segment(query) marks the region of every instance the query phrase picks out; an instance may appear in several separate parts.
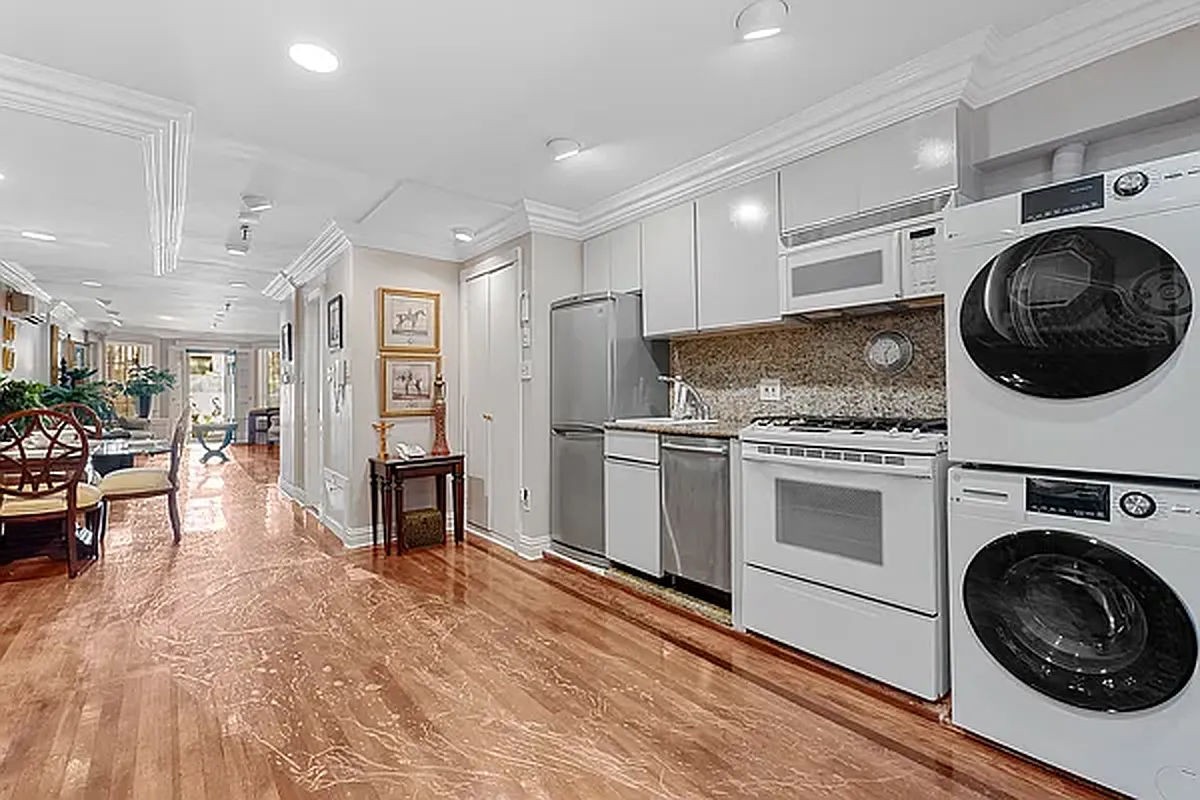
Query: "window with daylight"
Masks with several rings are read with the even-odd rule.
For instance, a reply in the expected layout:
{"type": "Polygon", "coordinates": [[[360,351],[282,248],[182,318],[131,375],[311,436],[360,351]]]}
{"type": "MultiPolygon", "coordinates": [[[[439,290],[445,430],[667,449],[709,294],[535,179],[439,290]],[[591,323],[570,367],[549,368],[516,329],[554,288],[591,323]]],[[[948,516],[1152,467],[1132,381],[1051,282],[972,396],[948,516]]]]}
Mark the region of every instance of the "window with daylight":
{"type": "MultiPolygon", "coordinates": [[[[147,365],[152,362],[151,346],[146,344],[114,342],[109,342],[105,348],[104,371],[105,380],[124,384],[127,381],[129,367],[147,365]]],[[[114,406],[119,416],[128,418],[136,417],[136,402],[134,398],[121,394],[115,398],[114,406]]]]}
{"type": "Polygon", "coordinates": [[[276,407],[280,404],[281,362],[280,351],[276,349],[264,349],[259,351],[259,390],[260,406],[265,407],[276,407]]]}

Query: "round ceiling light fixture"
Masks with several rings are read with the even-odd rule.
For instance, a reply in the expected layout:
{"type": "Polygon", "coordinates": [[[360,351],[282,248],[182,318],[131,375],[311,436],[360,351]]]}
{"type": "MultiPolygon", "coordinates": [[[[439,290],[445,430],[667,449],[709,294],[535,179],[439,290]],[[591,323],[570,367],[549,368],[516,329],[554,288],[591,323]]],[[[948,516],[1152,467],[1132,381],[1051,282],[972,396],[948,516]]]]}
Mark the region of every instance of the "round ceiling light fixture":
{"type": "Polygon", "coordinates": [[[736,28],[743,41],[753,41],[772,37],[782,33],[789,10],[787,3],[782,0],[757,0],[739,13],[736,22],[736,28]]]}
{"type": "Polygon", "coordinates": [[[582,150],[582,144],[576,140],[568,138],[553,138],[546,142],[547,149],[551,152],[554,161],[558,162],[566,160],[579,155],[582,150]]]}
{"type": "Polygon", "coordinates": [[[236,289],[243,289],[248,288],[248,283],[244,281],[230,281],[229,286],[236,289]]]}
{"type": "Polygon", "coordinates": [[[475,232],[469,228],[460,226],[452,228],[452,233],[456,242],[463,243],[469,243],[473,241],[475,237],[475,232]]]}
{"type": "Polygon", "coordinates": [[[291,60],[303,68],[314,73],[327,74],[336,71],[339,67],[338,57],[330,50],[317,44],[309,42],[298,42],[290,46],[288,53],[291,60]]]}
{"type": "Polygon", "coordinates": [[[81,281],[81,285],[88,288],[102,288],[103,284],[98,281],[89,279],[81,281]]]}
{"type": "Polygon", "coordinates": [[[20,235],[25,238],[38,241],[47,242],[54,242],[58,239],[54,234],[43,232],[25,230],[27,231],[21,231],[20,235]]]}

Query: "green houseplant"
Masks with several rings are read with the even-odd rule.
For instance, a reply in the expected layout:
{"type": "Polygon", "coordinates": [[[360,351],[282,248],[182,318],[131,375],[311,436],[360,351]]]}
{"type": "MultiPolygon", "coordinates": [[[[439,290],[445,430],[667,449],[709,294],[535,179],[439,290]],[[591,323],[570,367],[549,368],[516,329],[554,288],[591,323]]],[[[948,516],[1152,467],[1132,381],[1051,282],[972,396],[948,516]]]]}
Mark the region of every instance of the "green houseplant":
{"type": "Polygon", "coordinates": [[[124,394],[137,399],[139,416],[144,419],[149,417],[153,397],[175,387],[176,379],[174,373],[149,366],[136,366],[129,368],[123,390],[124,394]]]}
{"type": "Polygon", "coordinates": [[[5,416],[11,413],[37,407],[43,405],[42,396],[48,387],[39,382],[12,379],[7,376],[0,376],[0,416],[5,416]]]}
{"type": "Polygon", "coordinates": [[[59,386],[46,387],[41,394],[42,403],[49,406],[72,402],[82,403],[95,411],[103,422],[107,423],[117,419],[113,399],[123,388],[118,384],[113,384],[92,380],[98,370],[85,368],[68,368],[61,371],[62,379],[59,386]]]}

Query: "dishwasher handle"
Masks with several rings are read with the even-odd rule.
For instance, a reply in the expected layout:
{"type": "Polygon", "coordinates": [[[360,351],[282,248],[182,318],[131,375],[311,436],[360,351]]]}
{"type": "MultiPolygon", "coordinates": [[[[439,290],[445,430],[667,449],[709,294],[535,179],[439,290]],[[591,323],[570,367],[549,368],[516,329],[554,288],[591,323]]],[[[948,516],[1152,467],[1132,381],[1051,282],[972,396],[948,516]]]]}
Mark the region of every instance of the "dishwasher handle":
{"type": "Polygon", "coordinates": [[[661,449],[669,451],[710,455],[723,456],[728,456],[729,453],[728,446],[716,446],[690,445],[678,444],[664,441],[661,445],[661,449]]]}

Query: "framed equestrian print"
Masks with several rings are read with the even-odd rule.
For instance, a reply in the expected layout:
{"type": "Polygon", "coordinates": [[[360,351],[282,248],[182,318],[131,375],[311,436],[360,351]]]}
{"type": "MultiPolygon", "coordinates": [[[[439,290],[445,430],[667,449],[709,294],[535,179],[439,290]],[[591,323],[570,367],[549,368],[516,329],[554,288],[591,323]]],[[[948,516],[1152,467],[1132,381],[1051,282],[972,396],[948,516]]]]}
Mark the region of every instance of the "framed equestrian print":
{"type": "Polygon", "coordinates": [[[380,288],[378,292],[379,351],[390,352],[436,354],[440,352],[440,293],[413,290],[380,288]]]}
{"type": "Polygon", "coordinates": [[[435,380],[441,369],[442,358],[435,356],[416,356],[385,354],[380,357],[380,382],[380,417],[426,416],[433,413],[435,397],[435,380]]]}

